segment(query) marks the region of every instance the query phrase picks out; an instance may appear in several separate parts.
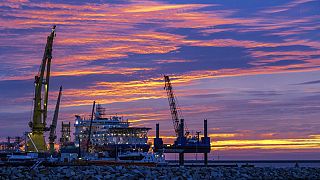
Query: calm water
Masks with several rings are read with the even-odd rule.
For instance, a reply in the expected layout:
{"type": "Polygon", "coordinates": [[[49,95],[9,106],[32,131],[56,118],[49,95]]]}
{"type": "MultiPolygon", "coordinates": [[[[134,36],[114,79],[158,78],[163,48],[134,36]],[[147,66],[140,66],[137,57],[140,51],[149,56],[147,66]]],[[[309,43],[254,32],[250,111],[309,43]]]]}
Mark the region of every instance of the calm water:
{"type": "MultiPolygon", "coordinates": [[[[254,165],[254,167],[269,167],[278,168],[295,167],[297,163],[298,167],[315,167],[320,168],[320,160],[274,160],[276,161],[270,160],[264,160],[258,161],[260,160],[256,160],[244,161],[246,160],[238,161],[234,161],[228,160],[230,161],[209,161],[208,164],[210,166],[236,166],[240,167],[243,165],[254,165]]],[[[194,161],[186,160],[184,165],[202,165],[204,161],[194,161]]],[[[178,164],[178,161],[173,160],[169,161],[170,164],[178,164]]]]}

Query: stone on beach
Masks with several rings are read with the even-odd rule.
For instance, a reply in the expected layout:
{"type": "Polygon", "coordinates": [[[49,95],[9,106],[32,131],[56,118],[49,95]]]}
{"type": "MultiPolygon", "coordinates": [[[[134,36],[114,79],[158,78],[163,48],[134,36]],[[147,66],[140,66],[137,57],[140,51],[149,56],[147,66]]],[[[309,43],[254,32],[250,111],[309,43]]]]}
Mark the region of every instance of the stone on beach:
{"type": "Polygon", "coordinates": [[[30,171],[28,167],[18,166],[20,167],[0,167],[0,179],[94,179],[98,180],[103,179],[123,179],[127,180],[132,179],[173,179],[177,180],[184,179],[276,179],[320,179],[320,168],[303,167],[281,168],[242,167],[154,167],[132,166],[75,166],[53,167],[46,167],[40,166],[30,171]]]}

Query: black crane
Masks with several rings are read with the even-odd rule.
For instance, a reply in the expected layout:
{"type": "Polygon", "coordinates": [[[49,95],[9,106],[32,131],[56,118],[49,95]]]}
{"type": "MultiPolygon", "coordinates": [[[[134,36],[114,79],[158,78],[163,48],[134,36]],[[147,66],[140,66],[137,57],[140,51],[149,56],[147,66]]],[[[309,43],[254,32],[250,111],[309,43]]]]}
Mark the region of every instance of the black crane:
{"type": "Polygon", "coordinates": [[[177,101],[174,95],[172,87],[169,76],[164,75],[165,84],[164,89],[166,90],[167,94],[167,96],[169,103],[171,114],[172,119],[174,128],[177,137],[178,135],[179,137],[179,133],[180,129],[179,128],[180,120],[176,103],[177,101]]]}
{"type": "Polygon", "coordinates": [[[59,93],[56,105],[54,114],[51,126],[50,127],[49,144],[49,148],[51,156],[53,153],[54,155],[54,142],[57,136],[56,135],[56,129],[58,118],[60,103],[62,90],[62,86],[60,86],[59,93]]]}

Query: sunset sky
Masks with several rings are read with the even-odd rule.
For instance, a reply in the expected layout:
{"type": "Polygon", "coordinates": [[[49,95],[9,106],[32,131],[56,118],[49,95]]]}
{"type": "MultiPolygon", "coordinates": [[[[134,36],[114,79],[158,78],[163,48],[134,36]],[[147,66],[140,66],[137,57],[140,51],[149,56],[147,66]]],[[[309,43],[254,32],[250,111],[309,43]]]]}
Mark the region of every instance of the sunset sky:
{"type": "Polygon", "coordinates": [[[203,129],[203,119],[208,119],[209,133],[211,138],[212,150],[209,158],[232,159],[320,159],[320,152],[320,4],[319,0],[190,0],[161,0],[157,1],[145,0],[100,0],[95,3],[75,0],[63,1],[1,0],[0,8],[0,137],[23,135],[23,131],[29,131],[28,123],[31,118],[34,78],[39,69],[47,37],[50,33],[53,24],[57,25],[53,49],[52,74],[50,81],[49,120],[50,124],[60,84],[64,87],[58,124],[59,132],[61,121],[74,123],[74,114],[89,115],[94,100],[106,107],[109,116],[117,114],[126,117],[136,126],[151,127],[150,138],[154,137],[155,123],[160,123],[161,135],[169,137],[166,142],[173,141],[174,132],[164,86],[163,75],[170,75],[188,130],[195,132],[203,129]]]}

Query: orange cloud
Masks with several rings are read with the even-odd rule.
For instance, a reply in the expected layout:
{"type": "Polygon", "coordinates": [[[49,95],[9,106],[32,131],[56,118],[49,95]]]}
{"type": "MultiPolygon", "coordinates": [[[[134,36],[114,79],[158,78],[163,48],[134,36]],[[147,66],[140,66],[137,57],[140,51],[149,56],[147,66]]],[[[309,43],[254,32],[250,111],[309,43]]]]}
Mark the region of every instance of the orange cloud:
{"type": "Polygon", "coordinates": [[[162,5],[158,3],[153,3],[148,1],[144,1],[146,2],[140,5],[135,5],[131,6],[128,8],[124,9],[124,12],[133,13],[143,13],[159,11],[176,10],[180,11],[182,10],[195,9],[195,7],[198,8],[212,6],[210,5],[197,4],[177,5],[162,5]],[[149,4],[147,5],[147,7],[145,3],[149,4]]]}

